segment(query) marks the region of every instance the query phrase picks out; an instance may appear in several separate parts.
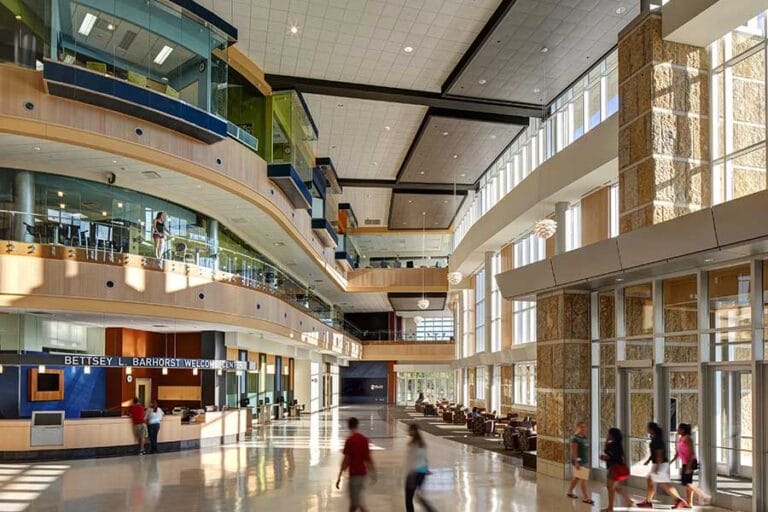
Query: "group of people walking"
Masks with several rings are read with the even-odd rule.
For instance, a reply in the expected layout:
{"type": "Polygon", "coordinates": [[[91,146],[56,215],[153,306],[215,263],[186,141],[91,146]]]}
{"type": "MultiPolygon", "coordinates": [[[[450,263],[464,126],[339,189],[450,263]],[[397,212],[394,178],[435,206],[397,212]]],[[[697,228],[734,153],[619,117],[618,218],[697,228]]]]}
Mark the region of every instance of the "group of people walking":
{"type": "MultiPolygon", "coordinates": [[[[649,437],[649,456],[644,465],[651,465],[646,484],[646,495],[642,501],[636,502],[620,484],[629,478],[630,472],[624,453],[623,435],[620,429],[614,427],[609,429],[601,458],[606,464],[608,471],[606,482],[608,497],[608,506],[601,512],[612,512],[616,503],[616,494],[620,495],[628,507],[647,508],[654,508],[653,500],[658,486],[674,499],[674,508],[692,508],[695,496],[704,504],[711,498],[693,483],[693,476],[698,464],[689,424],[682,423],[678,426],[675,456],[670,461],[662,429],[657,423],[651,422],[646,426],[649,437]],[[680,480],[686,491],[686,498],[682,497],[671,481],[669,465],[677,460],[681,462],[680,480]]],[[[586,482],[590,476],[584,465],[588,461],[586,430],[585,423],[579,423],[571,439],[571,456],[574,475],[569,485],[567,495],[572,498],[579,498],[573,491],[580,482],[583,497],[582,502],[589,504],[595,503],[589,496],[586,482]]]]}
{"type": "MultiPolygon", "coordinates": [[[[350,434],[346,440],[343,452],[344,456],[336,483],[336,489],[340,488],[342,476],[346,470],[349,474],[348,484],[349,512],[368,512],[364,500],[364,491],[367,478],[374,484],[377,477],[375,466],[371,456],[368,438],[359,432],[359,422],[358,418],[350,417],[347,422],[350,434]]],[[[411,424],[408,428],[409,439],[407,457],[407,474],[405,480],[405,507],[407,512],[414,512],[414,499],[419,502],[427,512],[436,511],[420,492],[422,487],[429,472],[426,445],[417,425],[411,424]]]]}
{"type": "MultiPolygon", "coordinates": [[[[644,463],[651,466],[647,479],[646,492],[643,501],[635,502],[621,483],[629,479],[630,471],[626,461],[623,434],[619,428],[609,428],[601,458],[608,470],[606,481],[608,504],[601,512],[613,512],[617,494],[621,496],[628,507],[654,508],[653,500],[658,486],[675,500],[673,508],[692,508],[695,497],[705,504],[710,498],[693,483],[693,474],[699,468],[690,425],[682,422],[678,427],[675,454],[670,460],[661,427],[655,421],[647,424],[649,439],[649,457],[644,463]],[[670,479],[670,464],[679,460],[681,464],[680,481],[685,488],[686,498],[682,497],[670,479]]],[[[365,480],[376,481],[376,470],[371,457],[368,438],[359,432],[359,420],[350,417],[347,423],[350,434],[345,443],[343,460],[335,486],[339,489],[344,471],[349,471],[348,493],[350,502],[349,512],[367,512],[364,500],[365,480]]],[[[414,498],[428,512],[435,512],[434,508],[420,492],[429,473],[426,444],[416,423],[408,426],[407,474],[405,480],[405,507],[407,512],[414,512],[414,498]]],[[[582,500],[585,504],[594,505],[587,486],[589,478],[587,425],[580,421],[570,439],[570,452],[573,474],[567,490],[567,497],[578,499],[575,490],[578,485],[582,493],[582,500]]]]}

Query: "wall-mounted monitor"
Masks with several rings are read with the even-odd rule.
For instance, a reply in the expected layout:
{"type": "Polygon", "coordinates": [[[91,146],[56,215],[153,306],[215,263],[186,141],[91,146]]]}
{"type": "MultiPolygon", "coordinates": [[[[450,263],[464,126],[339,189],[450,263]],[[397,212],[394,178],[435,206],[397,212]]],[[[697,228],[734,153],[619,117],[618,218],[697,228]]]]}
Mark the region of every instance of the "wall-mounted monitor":
{"type": "Polygon", "coordinates": [[[64,399],[64,370],[49,369],[43,372],[36,368],[29,369],[28,388],[28,399],[31,401],[59,401],[64,399]]]}

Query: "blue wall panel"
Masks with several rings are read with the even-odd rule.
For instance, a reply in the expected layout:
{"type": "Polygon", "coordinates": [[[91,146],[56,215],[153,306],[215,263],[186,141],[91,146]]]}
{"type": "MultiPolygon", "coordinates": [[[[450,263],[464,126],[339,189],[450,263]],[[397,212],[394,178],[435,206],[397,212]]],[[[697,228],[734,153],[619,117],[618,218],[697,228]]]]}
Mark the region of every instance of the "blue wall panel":
{"type": "Polygon", "coordinates": [[[53,369],[64,369],[64,401],[52,401],[32,402],[28,400],[28,378],[29,367],[21,367],[19,411],[19,417],[30,417],[33,411],[48,410],[64,410],[66,418],[79,418],[81,410],[105,409],[106,400],[106,368],[91,368],[91,374],[85,374],[82,367],[49,367],[53,369]]]}
{"type": "Polygon", "coordinates": [[[0,418],[14,418],[18,417],[18,386],[19,368],[12,366],[5,366],[2,374],[0,374],[0,418]]]}

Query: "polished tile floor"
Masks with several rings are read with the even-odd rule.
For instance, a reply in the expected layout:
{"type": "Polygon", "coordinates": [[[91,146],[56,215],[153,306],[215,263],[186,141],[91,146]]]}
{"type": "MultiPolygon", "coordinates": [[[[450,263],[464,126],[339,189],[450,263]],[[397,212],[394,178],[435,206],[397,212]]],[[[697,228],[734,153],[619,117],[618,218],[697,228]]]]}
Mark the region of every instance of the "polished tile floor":
{"type": "MultiPolygon", "coordinates": [[[[344,489],[337,491],[333,485],[341,459],[346,417],[354,415],[361,419],[361,431],[371,438],[380,475],[378,482],[368,488],[367,502],[371,511],[404,511],[402,485],[405,461],[405,427],[380,408],[355,407],[263,427],[249,440],[235,445],[169,454],[34,464],[0,464],[0,512],[35,511],[109,512],[130,511],[229,511],[310,512],[346,510],[344,489]]],[[[464,512],[590,511],[590,507],[564,496],[564,482],[540,476],[504,462],[499,455],[448,440],[427,436],[432,472],[425,493],[439,511],[464,512]]],[[[595,482],[592,489],[598,507],[605,498],[603,487],[595,482]]]]}

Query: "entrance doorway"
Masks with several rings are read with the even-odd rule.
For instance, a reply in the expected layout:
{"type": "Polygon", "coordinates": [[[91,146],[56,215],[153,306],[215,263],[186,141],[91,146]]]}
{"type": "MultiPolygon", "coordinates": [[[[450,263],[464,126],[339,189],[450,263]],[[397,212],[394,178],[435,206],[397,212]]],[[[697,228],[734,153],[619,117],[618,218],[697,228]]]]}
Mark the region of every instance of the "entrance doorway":
{"type": "Polygon", "coordinates": [[[152,400],[152,378],[135,378],[135,395],[139,400],[145,407],[150,407],[152,400]]]}

